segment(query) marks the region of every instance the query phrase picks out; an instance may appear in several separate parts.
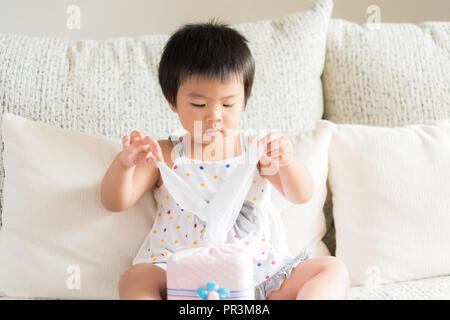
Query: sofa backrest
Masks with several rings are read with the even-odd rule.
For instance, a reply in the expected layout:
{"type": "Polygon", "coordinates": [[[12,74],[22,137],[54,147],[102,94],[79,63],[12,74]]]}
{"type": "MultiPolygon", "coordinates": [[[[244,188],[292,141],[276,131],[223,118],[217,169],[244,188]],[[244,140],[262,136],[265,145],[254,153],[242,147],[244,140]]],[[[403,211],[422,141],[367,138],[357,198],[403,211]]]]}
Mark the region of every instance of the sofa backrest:
{"type": "MultiPolygon", "coordinates": [[[[328,29],[332,1],[323,0],[318,2],[311,11],[294,14],[281,18],[233,26],[248,38],[257,64],[257,69],[252,96],[240,124],[240,128],[269,128],[292,134],[310,130],[319,118],[339,123],[354,123],[384,126],[395,126],[450,118],[450,22],[428,22],[420,24],[396,24],[360,25],[340,19],[332,19],[328,29]]],[[[137,128],[159,140],[180,130],[177,116],[169,110],[157,81],[157,66],[167,35],[146,36],[136,39],[124,38],[95,41],[91,40],[76,42],[70,40],[9,35],[0,35],[0,106],[2,110],[60,127],[96,135],[119,138],[137,128]]],[[[332,215],[332,195],[330,190],[325,204],[328,232],[324,240],[332,254],[335,248],[332,215]]],[[[4,175],[1,163],[2,172],[0,192],[4,175]]]]}

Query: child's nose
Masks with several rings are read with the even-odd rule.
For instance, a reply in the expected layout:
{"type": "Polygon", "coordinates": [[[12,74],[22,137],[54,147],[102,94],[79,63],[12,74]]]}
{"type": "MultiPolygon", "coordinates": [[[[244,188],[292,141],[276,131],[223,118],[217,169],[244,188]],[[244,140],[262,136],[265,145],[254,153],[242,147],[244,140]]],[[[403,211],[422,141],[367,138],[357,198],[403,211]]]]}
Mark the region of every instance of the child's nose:
{"type": "Polygon", "coordinates": [[[216,122],[220,120],[221,120],[222,114],[220,108],[216,107],[217,108],[212,108],[212,110],[208,112],[206,116],[206,120],[210,122],[216,122]]]}

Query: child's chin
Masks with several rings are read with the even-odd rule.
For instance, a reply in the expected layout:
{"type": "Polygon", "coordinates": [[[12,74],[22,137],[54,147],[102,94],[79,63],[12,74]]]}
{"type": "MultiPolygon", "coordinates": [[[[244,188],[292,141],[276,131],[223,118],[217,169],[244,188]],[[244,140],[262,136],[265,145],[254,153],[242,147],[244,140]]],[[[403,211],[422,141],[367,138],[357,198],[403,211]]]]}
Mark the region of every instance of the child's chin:
{"type": "Polygon", "coordinates": [[[223,139],[225,137],[223,133],[222,132],[218,132],[218,133],[212,136],[207,135],[203,135],[202,139],[202,143],[204,144],[208,144],[215,141],[219,139],[223,139]]]}
{"type": "Polygon", "coordinates": [[[217,142],[220,142],[220,140],[225,140],[226,138],[228,139],[231,135],[232,137],[232,132],[230,131],[228,135],[224,130],[220,131],[216,134],[212,136],[204,134],[202,136],[198,136],[194,138],[194,142],[198,144],[208,145],[209,144],[217,142]]]}

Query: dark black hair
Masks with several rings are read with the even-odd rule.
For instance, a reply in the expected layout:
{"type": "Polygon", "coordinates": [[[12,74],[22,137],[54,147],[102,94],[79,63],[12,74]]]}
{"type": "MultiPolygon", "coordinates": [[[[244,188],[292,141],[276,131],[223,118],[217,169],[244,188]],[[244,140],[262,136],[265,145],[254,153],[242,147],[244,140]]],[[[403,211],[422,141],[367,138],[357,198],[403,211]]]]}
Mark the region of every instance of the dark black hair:
{"type": "Polygon", "coordinates": [[[159,65],[158,74],[160,86],[167,101],[176,107],[176,98],[180,85],[192,75],[203,76],[215,78],[222,82],[227,81],[230,76],[240,76],[244,85],[244,109],[251,94],[255,70],[255,63],[247,44],[247,40],[242,34],[223,23],[212,20],[210,22],[194,24],[187,24],[178,29],[170,38],[166,44],[159,65]]]}

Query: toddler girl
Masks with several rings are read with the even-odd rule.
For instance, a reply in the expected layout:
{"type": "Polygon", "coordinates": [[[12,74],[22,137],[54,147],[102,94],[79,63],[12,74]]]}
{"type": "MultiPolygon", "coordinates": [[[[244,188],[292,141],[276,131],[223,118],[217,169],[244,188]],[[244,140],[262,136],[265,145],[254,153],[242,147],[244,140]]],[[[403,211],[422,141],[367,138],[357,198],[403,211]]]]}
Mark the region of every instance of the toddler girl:
{"type": "MultiPolygon", "coordinates": [[[[122,138],[123,148],[108,169],[102,182],[101,196],[104,207],[111,211],[123,211],[136,203],[145,192],[152,190],[158,205],[154,224],[130,267],[122,276],[119,282],[119,294],[121,299],[166,299],[166,263],[169,256],[180,249],[204,245],[202,234],[206,225],[192,212],[185,211],[170,195],[165,187],[155,160],[164,161],[178,175],[187,181],[194,191],[202,195],[206,200],[211,199],[246,152],[250,143],[258,137],[236,129],[251,92],[255,70],[255,64],[245,38],[235,30],[223,24],[214,22],[185,25],[173,34],[164,48],[159,67],[159,81],[170,108],[178,117],[186,133],[183,137],[169,136],[169,140],[156,140],[135,130],[122,138]]],[[[234,226],[227,236],[227,243],[235,242],[251,233],[256,242],[252,244],[255,249],[253,260],[254,266],[255,299],[342,299],[346,297],[348,286],[348,273],[344,263],[332,256],[311,258],[310,249],[304,248],[295,258],[289,254],[279,213],[269,200],[272,185],[289,201],[299,204],[307,203],[312,196],[314,187],[312,179],[306,168],[294,157],[292,144],[286,136],[277,132],[272,132],[255,141],[266,148],[258,163],[253,182],[234,226]]]]}

